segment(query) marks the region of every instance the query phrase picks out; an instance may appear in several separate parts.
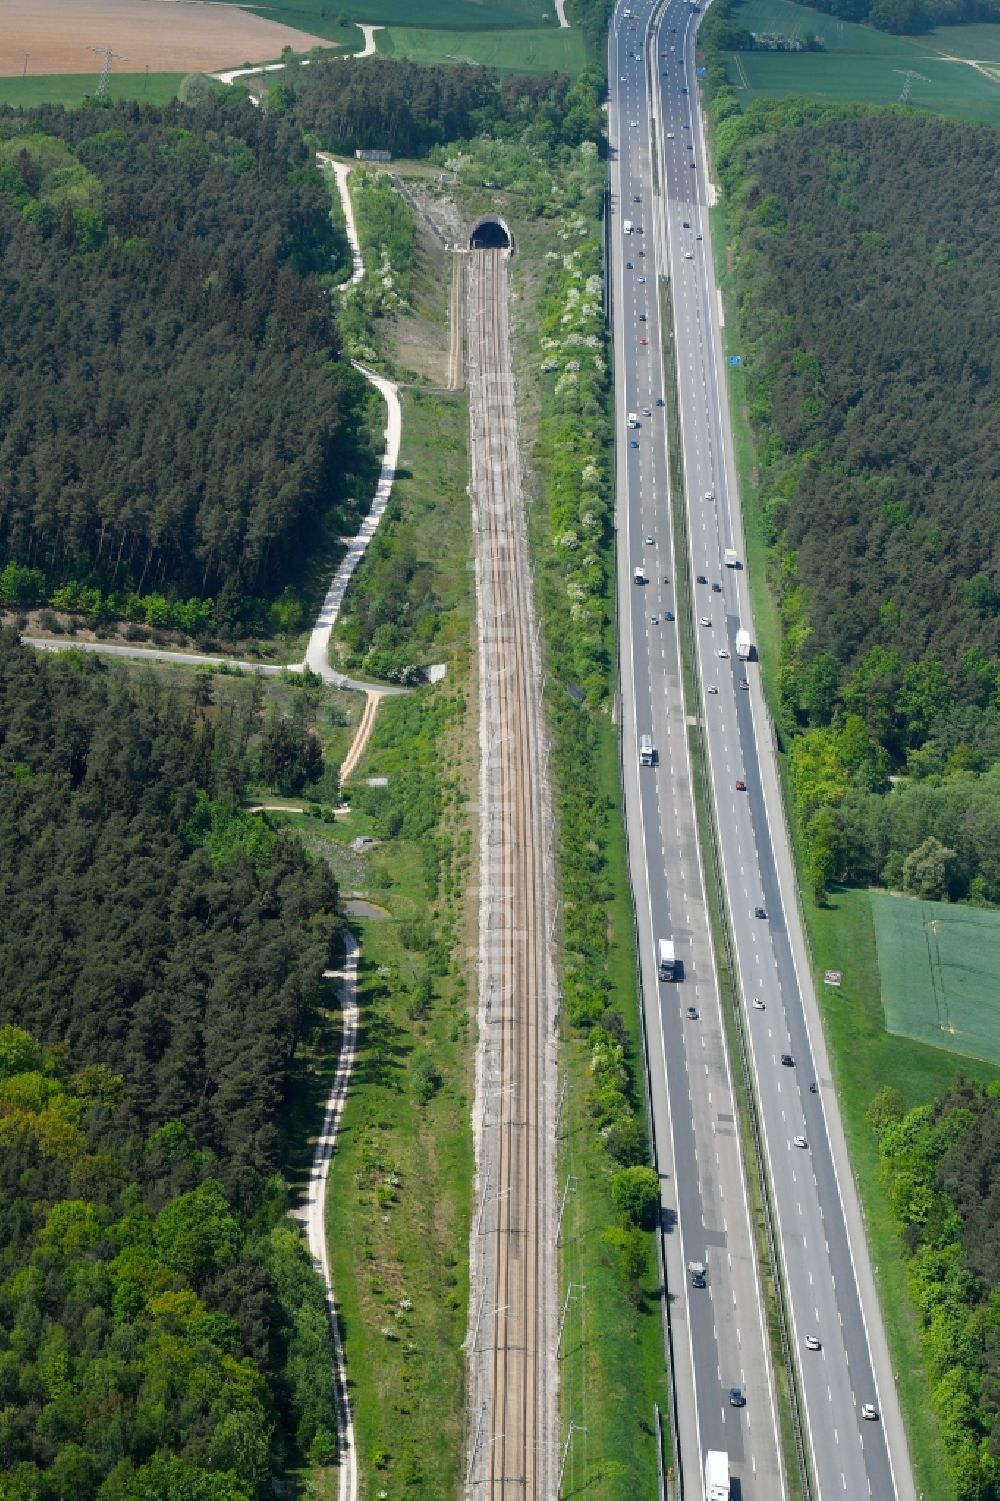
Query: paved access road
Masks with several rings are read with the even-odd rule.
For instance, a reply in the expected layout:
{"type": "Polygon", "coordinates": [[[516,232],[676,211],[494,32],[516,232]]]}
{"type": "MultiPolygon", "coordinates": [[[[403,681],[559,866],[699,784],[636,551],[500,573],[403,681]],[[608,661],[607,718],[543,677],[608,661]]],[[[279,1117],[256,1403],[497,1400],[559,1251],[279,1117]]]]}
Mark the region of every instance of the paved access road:
{"type": "MultiPolygon", "coordinates": [[[[710,251],[706,166],[694,63],[694,34],[699,14],[683,0],[665,0],[642,54],[643,75],[653,80],[650,117],[644,113],[643,83],[622,65],[616,71],[622,152],[621,187],[612,234],[615,254],[639,267],[621,225],[636,192],[650,195],[644,241],[666,279],[674,323],[689,556],[676,563],[691,573],[700,695],[724,880],[787,1287],[793,1345],[803,1392],[803,1412],[818,1497],[911,1498],[912,1482],[857,1203],[850,1175],[795,903],[794,875],[783,829],[773,756],[756,666],[736,658],[736,632],[751,617],[743,569],[725,566],[727,548],[742,559],[742,536],[725,397],[717,295],[710,251]],[[648,177],[649,141],[657,131],[656,188],[648,177]],[[866,1402],[886,1420],[863,1420],[866,1402]]],[[[639,271],[623,272],[625,375],[643,369],[651,348],[637,344],[642,331],[626,315],[650,294],[635,285],[639,271]]],[[[650,654],[649,605],[628,643],[638,686],[650,654]]],[[[635,530],[620,538],[631,568],[643,560],[635,530]]],[[[632,35],[645,43],[651,6],[638,4],[632,35]]],[[[747,1379],[747,1415],[769,1402],[747,1379]]],[[[661,431],[638,437],[652,446],[663,447],[661,431]]],[[[651,709],[659,686],[646,672],[651,709]]]]}
{"type": "Polygon", "coordinates": [[[678,645],[677,602],[668,508],[665,395],[657,287],[657,247],[643,22],[632,23],[619,7],[610,38],[612,255],[616,350],[616,421],[618,429],[618,568],[621,626],[620,668],[627,820],[631,873],[636,902],[658,1161],[661,1176],[666,1268],[684,1496],[700,1498],[705,1450],[726,1450],[742,1501],[778,1501],[785,1495],[764,1319],[715,971],[695,818],[678,645]],[[659,938],[673,939],[684,968],[680,982],[659,984],[655,952],[659,938]],[[651,733],[658,757],[654,767],[638,767],[638,739],[651,733]],[[707,1286],[694,1287],[688,1263],[704,1263],[707,1286]],[[746,1407],[732,1406],[729,1390],[736,1385],[748,1394],[746,1407]],[[634,568],[641,566],[649,582],[633,584],[634,568]],[[626,218],[637,227],[624,235],[626,218]],[[639,426],[626,426],[630,411],[639,426]]]}

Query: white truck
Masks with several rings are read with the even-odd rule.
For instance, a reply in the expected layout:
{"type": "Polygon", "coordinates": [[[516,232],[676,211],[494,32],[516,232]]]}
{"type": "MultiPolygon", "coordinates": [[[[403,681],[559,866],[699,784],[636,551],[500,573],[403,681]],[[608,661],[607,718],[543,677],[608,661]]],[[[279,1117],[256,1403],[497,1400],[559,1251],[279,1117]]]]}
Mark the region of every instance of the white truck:
{"type": "Polygon", "coordinates": [[[633,222],[629,219],[625,219],[623,225],[623,231],[624,235],[631,235],[633,232],[633,222]]]}
{"type": "Polygon", "coordinates": [[[633,578],[636,585],[643,585],[647,583],[647,578],[643,568],[640,565],[634,568],[633,578]]]}
{"type": "Polygon", "coordinates": [[[725,566],[734,569],[739,567],[739,559],[736,550],[732,548],[725,549],[724,558],[725,566]]]}
{"type": "Polygon", "coordinates": [[[647,733],[640,736],[639,755],[639,761],[641,766],[654,766],[655,752],[651,736],[647,733]]]}
{"type": "Polygon", "coordinates": [[[640,427],[640,423],[636,413],[630,411],[627,415],[627,427],[630,429],[637,429],[640,427]]]}
{"type": "Polygon", "coordinates": [[[706,1454],[705,1467],[705,1501],[730,1501],[730,1477],[728,1455],[725,1451],[708,1450],[706,1454]]]}
{"type": "Polygon", "coordinates": [[[658,976],[661,981],[671,981],[675,979],[676,969],[676,962],[674,945],[671,940],[660,938],[658,942],[658,976]]]}
{"type": "Polygon", "coordinates": [[[737,658],[741,660],[751,660],[753,652],[753,645],[749,631],[742,627],[737,630],[735,641],[737,658]]]}

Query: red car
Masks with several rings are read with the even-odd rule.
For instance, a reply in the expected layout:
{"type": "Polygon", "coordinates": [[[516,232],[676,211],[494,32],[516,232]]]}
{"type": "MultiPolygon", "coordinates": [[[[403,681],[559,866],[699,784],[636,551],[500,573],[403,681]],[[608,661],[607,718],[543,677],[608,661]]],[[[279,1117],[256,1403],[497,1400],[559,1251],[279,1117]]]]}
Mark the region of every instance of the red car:
{"type": "Polygon", "coordinates": [[[639,340],[639,345],[644,346],[648,345],[648,339],[645,337],[641,337],[639,340]]]}
{"type": "Polygon", "coordinates": [[[736,781],[735,786],[735,790],[743,792],[747,791],[745,781],[741,779],[736,781]]]}

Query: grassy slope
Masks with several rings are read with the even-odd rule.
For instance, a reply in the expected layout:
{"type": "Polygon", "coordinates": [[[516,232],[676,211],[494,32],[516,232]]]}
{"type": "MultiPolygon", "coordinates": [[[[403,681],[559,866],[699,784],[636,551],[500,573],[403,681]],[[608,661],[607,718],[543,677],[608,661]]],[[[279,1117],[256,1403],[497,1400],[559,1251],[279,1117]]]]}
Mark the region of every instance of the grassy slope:
{"type": "MultiPolygon", "coordinates": [[[[903,1247],[888,1209],[873,1136],[865,1115],[872,1097],[888,1082],[901,1089],[906,1108],[931,1100],[944,1091],[960,1069],[973,1078],[997,1078],[999,1071],[887,1033],[884,1024],[870,898],[866,891],[841,891],[832,896],[828,907],[820,909],[803,890],[803,907],[826,1035],[852,1166],[860,1195],[918,1488],[923,1494],[945,1501],[952,1495],[931,1414],[929,1390],[920,1355],[916,1323],[906,1289],[903,1247]],[[841,969],[845,982],[840,991],[824,989],[821,982],[825,968],[841,969]]],[[[740,368],[726,366],[759,658],[768,699],[775,703],[782,626],[775,603],[767,587],[754,449],[744,402],[744,383],[740,368]]],[[[724,203],[712,211],[716,263],[726,303],[725,354],[739,353],[740,339],[727,262],[727,229],[724,203]]]]}
{"type": "Polygon", "coordinates": [[[907,69],[922,76],[912,80],[910,100],[914,107],[954,117],[1000,125],[1000,79],[961,61],[944,61],[945,57],[997,62],[1000,57],[1000,26],[942,27],[925,36],[894,36],[860,24],[840,20],[787,0],[748,0],[734,12],[734,19],[754,32],[776,32],[793,38],[810,31],[826,41],[825,53],[729,53],[728,74],[742,101],[756,96],[800,93],[824,100],[881,104],[898,101],[907,69]]]}
{"type": "MultiPolygon", "coordinates": [[[[94,96],[100,80],[97,73],[69,74],[0,78],[0,104],[28,108],[37,105],[59,103],[69,107],[81,104],[85,98],[94,96]]],[[[113,73],[109,85],[109,97],[113,99],[134,99],[144,103],[163,104],[173,99],[185,75],[181,73],[159,73],[141,74],[113,73]]]]}
{"type": "Polygon", "coordinates": [[[335,38],[340,34],[339,19],[342,14],[349,15],[352,21],[379,24],[431,26],[444,30],[463,30],[557,24],[552,0],[485,0],[481,3],[472,3],[468,0],[437,0],[430,6],[423,0],[348,0],[342,5],[332,5],[329,0],[270,0],[266,5],[246,5],[246,9],[316,35],[335,38]]]}
{"type": "Polygon", "coordinates": [[[453,31],[392,25],[387,32],[377,37],[378,50],[422,63],[471,62],[492,67],[500,71],[530,72],[555,70],[576,75],[586,62],[583,36],[578,29],[469,30],[453,31]]]}

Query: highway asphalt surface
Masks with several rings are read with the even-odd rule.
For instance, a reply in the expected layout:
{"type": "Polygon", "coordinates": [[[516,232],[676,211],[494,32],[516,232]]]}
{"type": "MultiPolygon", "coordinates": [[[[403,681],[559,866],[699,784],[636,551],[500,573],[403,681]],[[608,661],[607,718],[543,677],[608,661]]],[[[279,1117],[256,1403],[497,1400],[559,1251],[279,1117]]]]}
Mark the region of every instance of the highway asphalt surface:
{"type": "MultiPolygon", "coordinates": [[[[723,563],[729,547],[742,559],[742,536],[727,423],[717,296],[711,259],[705,154],[698,109],[693,37],[699,16],[685,0],[666,0],[650,29],[649,1],[617,9],[612,23],[610,129],[613,148],[611,236],[615,298],[619,464],[619,562],[626,800],[648,1005],[655,938],[673,936],[686,971],[681,984],[659,986],[677,1172],[690,1171],[681,1136],[691,1136],[702,1176],[705,1103],[678,1082],[674,1044],[685,1052],[688,1077],[702,1029],[718,1030],[715,1009],[693,994],[710,986],[700,946],[690,955],[695,922],[673,894],[687,852],[674,836],[690,821],[677,766],[687,747],[677,727],[677,627],[662,612],[676,609],[672,569],[690,569],[700,697],[697,707],[704,724],[726,893],[788,1295],[791,1328],[817,1496],[885,1501],[912,1496],[912,1483],[859,1221],[807,972],[785,839],[771,837],[777,813],[773,762],[761,767],[757,733],[769,733],[755,665],[736,658],[736,631],[750,616],[745,575],[723,563]],[[666,564],[667,492],[664,410],[654,405],[660,373],[657,274],[664,279],[674,322],[689,555],[666,564]],[[635,772],[637,735],[651,731],[660,753],[657,768],[635,772]],[[895,1439],[891,1458],[882,1421],[861,1418],[865,1402],[881,1411],[884,1396],[895,1439]],[[689,1004],[700,1014],[674,1033],[689,1004]],[[634,568],[643,566],[650,583],[632,584],[634,568]],[[635,411],[642,426],[628,430],[625,413],[635,411]],[[628,218],[643,232],[623,233],[628,218]],[[642,908],[653,911],[643,932],[642,908]],[[660,147],[651,153],[653,125],[660,147]]],[[[688,1289],[701,1455],[682,1454],[686,1495],[699,1494],[701,1456],[706,1448],[728,1448],[742,1496],[779,1494],[755,1486],[774,1403],[762,1370],[747,1371],[737,1446],[732,1420],[714,1432],[704,1373],[723,1353],[718,1329],[705,1329],[688,1289]]],[[[698,1204],[680,1203],[681,1232],[686,1250],[712,1219],[703,1180],[698,1204]]]]}
{"type": "Polygon", "coordinates": [[[645,68],[639,45],[644,28],[630,26],[618,11],[610,42],[613,275],[617,369],[619,594],[622,621],[621,694],[630,865],[636,904],[662,1203],[678,1427],[685,1496],[699,1496],[706,1449],[726,1450],[742,1501],[777,1501],[785,1495],[763,1310],[716,976],[697,833],[676,621],[668,621],[664,612],[679,613],[672,582],[681,563],[673,557],[669,522],[664,381],[652,220],[653,202],[645,68]],[[658,983],[655,952],[659,938],[673,938],[684,965],[680,983],[658,983]],[[638,767],[638,737],[650,732],[658,754],[655,768],[638,767]],[[695,1289],[687,1266],[693,1261],[705,1264],[707,1286],[695,1289]],[[746,1407],[732,1406],[729,1390],[736,1385],[748,1394],[746,1407]],[[621,232],[626,217],[644,228],[628,237],[621,232]],[[636,566],[643,567],[649,583],[632,583],[636,566]],[[639,427],[626,427],[627,413],[635,412],[639,427]]]}

